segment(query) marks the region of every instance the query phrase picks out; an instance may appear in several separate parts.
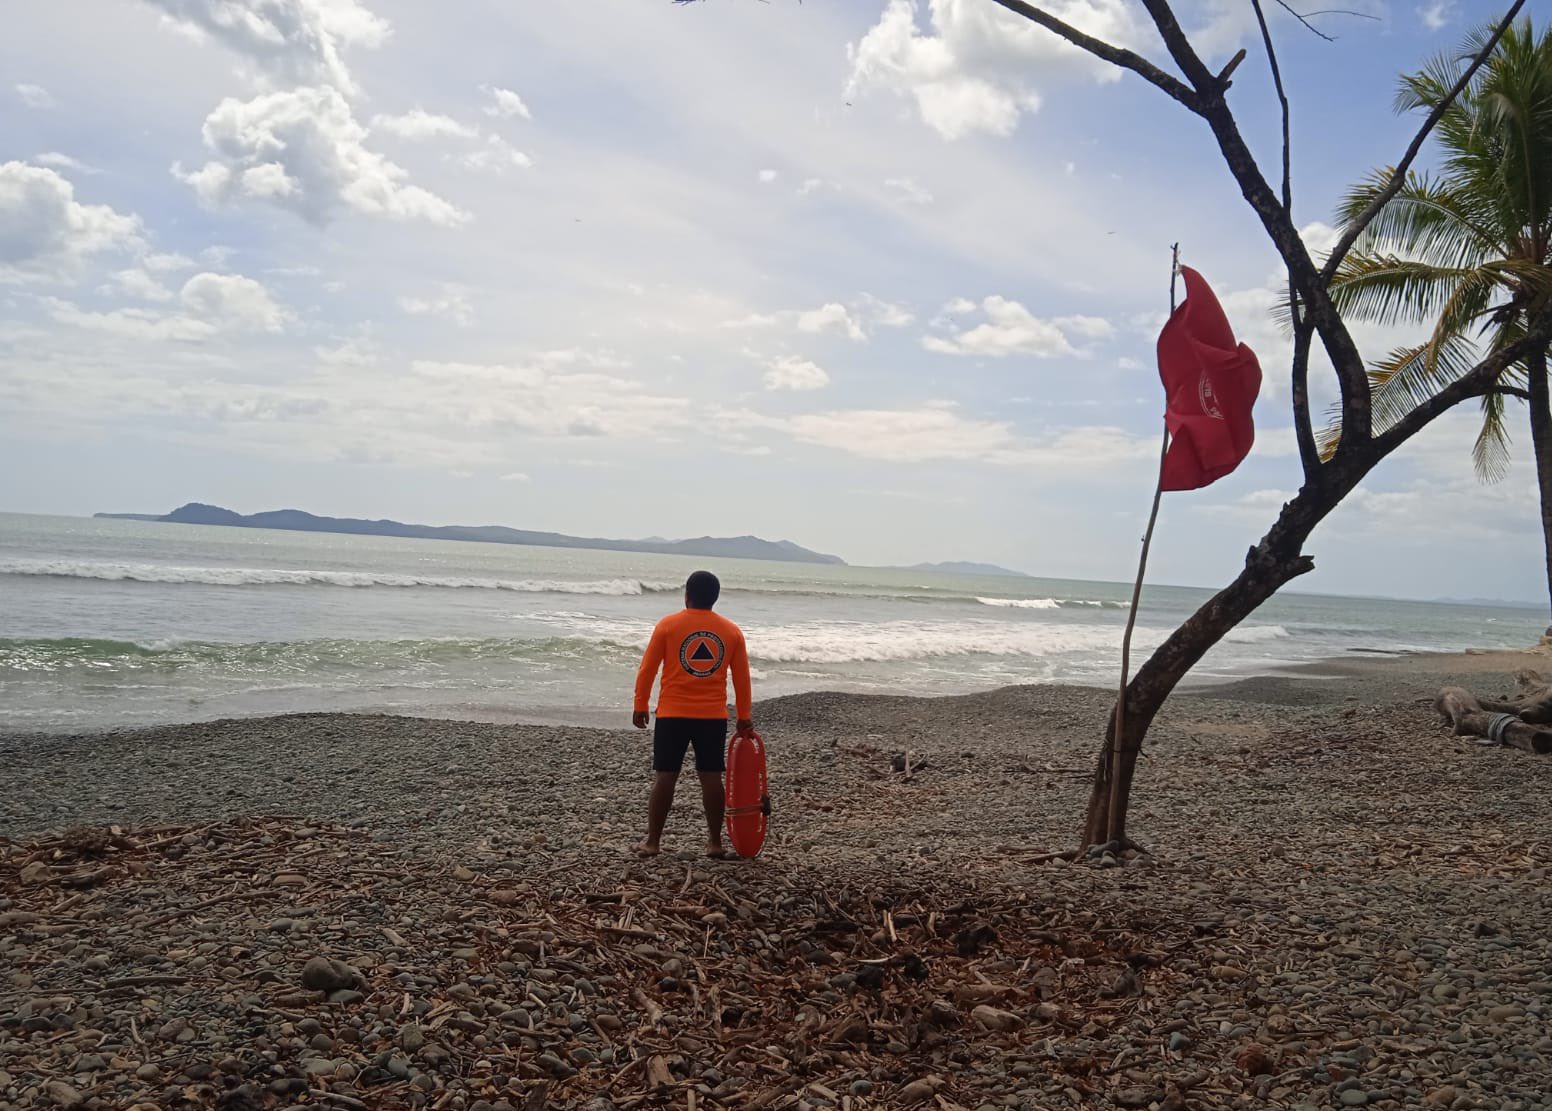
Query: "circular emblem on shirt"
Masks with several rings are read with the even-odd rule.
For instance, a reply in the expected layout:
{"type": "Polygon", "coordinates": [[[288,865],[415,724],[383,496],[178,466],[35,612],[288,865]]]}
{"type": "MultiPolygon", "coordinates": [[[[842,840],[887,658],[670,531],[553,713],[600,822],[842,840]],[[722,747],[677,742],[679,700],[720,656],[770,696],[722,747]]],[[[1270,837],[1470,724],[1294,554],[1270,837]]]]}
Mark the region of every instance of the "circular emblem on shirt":
{"type": "Polygon", "coordinates": [[[725,648],[722,640],[716,634],[705,631],[696,631],[686,637],[679,650],[679,659],[682,667],[692,676],[705,677],[714,673],[722,665],[725,655],[725,648]]]}

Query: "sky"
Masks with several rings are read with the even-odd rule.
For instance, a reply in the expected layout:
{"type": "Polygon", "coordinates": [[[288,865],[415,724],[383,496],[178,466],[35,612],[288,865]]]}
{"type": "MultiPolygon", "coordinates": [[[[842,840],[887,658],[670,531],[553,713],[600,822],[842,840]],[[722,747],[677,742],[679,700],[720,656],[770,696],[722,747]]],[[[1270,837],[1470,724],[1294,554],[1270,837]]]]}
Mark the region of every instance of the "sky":
{"type": "MultiPolygon", "coordinates": [[[[37,513],[162,512],[188,501],[444,524],[482,523],[614,537],[762,534],[871,564],[981,559],[1048,576],[1129,580],[1155,479],[1163,404],[1152,349],[1168,308],[1170,244],[1209,280],[1265,370],[1256,449],[1238,472],[1201,492],[1166,494],[1150,570],[1157,582],[1224,584],[1300,482],[1288,404],[1288,344],[1268,315],[1279,296],[1278,258],[1218,157],[1205,125],[1142,81],[1103,66],[985,0],[770,0],[413,3],[397,0],[12,0],[0,52],[0,510],[37,513]]],[[[1299,589],[1422,597],[1546,597],[1526,428],[1517,424],[1513,473],[1496,486],[1478,485],[1468,464],[1476,414],[1452,414],[1383,466],[1310,541],[1318,569],[1299,589]]],[[[1311,247],[1330,242],[1330,215],[1345,185],[1399,156],[1416,124],[1390,111],[1396,74],[1447,48],[1495,9],[1471,0],[1348,0],[1360,15],[1321,16],[1329,43],[1271,11],[1294,112],[1295,214],[1311,247]]],[[[1197,0],[1176,6],[1204,54],[1219,65],[1247,46],[1230,99],[1269,176],[1277,174],[1278,115],[1251,11],[1242,0],[1197,0]]],[[[1168,63],[1135,0],[1059,0],[1063,18],[1168,63]]],[[[1362,325],[1354,334],[1376,358],[1408,334],[1362,325]]],[[[1321,410],[1336,393],[1328,370],[1312,384],[1321,410]]]]}

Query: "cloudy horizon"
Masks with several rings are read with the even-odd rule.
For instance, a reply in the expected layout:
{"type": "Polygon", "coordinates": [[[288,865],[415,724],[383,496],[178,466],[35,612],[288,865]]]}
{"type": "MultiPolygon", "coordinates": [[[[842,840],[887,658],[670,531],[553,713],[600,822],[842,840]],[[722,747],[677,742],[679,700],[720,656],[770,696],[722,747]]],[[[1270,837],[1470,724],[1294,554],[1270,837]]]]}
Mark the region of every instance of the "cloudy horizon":
{"type": "MultiPolygon", "coordinates": [[[[1226,583],[1300,481],[1287,404],[1288,344],[1272,322],[1279,262],[1199,121],[1141,81],[1098,64],[985,0],[873,0],[849,5],[741,0],[431,8],[399,0],[21,0],[0,50],[0,405],[6,512],[164,512],[188,501],[437,524],[493,524],[590,536],[761,535],[873,565],[972,559],[1053,577],[1129,580],[1154,480],[1162,403],[1152,346],[1167,309],[1170,243],[1210,280],[1265,371],[1256,450],[1240,471],[1207,490],[1166,497],[1151,579],[1201,587],[1226,583]]],[[[1544,600],[1545,574],[1526,428],[1515,423],[1515,465],[1504,483],[1478,485],[1469,466],[1476,411],[1452,413],[1375,473],[1307,546],[1319,566],[1298,591],[1544,600]]],[[[1328,17],[1329,43],[1273,12],[1294,111],[1296,213],[1316,249],[1344,185],[1397,158],[1416,124],[1389,111],[1396,74],[1453,45],[1476,19],[1463,5],[1364,1],[1363,17],[1328,17]]],[[[1204,0],[1180,6],[1197,41],[1218,62],[1247,46],[1230,101],[1270,174],[1280,142],[1275,106],[1249,7],[1204,0]]],[[[1070,0],[1072,21],[1163,60],[1155,37],[1127,0],[1070,0]]],[[[1371,358],[1406,333],[1356,328],[1371,358]]],[[[1335,395],[1328,372],[1314,382],[1318,415],[1335,395]]]]}

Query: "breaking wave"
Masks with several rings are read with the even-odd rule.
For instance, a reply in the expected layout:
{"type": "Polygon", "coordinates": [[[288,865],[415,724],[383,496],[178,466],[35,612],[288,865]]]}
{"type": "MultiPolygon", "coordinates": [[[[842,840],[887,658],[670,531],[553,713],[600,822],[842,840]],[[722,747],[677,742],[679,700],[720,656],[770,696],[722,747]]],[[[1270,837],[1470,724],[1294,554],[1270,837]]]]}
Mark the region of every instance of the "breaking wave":
{"type": "Polygon", "coordinates": [[[1116,608],[1126,608],[1128,603],[1106,600],[1039,598],[1029,599],[1017,599],[976,596],[975,601],[983,605],[1000,608],[1009,608],[1051,610],[1073,607],[1116,608]]]}
{"type": "Polygon", "coordinates": [[[1050,609],[1059,609],[1062,603],[1053,598],[1025,599],[1013,599],[977,597],[976,601],[983,605],[1001,608],[1050,609]]]}
{"type": "Polygon", "coordinates": [[[0,574],[170,584],[193,584],[223,586],[312,585],[353,588],[373,587],[483,589],[533,593],[550,593],[617,596],[676,591],[683,584],[624,579],[586,580],[520,579],[411,575],[357,571],[268,569],[231,567],[183,567],[151,564],[24,560],[0,562],[0,574]]]}

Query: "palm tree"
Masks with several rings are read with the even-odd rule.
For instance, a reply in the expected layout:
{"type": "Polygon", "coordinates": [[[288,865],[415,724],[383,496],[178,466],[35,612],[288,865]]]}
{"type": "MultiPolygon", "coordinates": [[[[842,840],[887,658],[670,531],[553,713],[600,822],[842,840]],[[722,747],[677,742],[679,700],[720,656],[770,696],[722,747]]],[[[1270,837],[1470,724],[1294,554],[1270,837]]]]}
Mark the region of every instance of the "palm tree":
{"type": "MultiPolygon", "coordinates": [[[[1414,174],[1364,231],[1334,277],[1331,289],[1335,303],[1349,318],[1433,326],[1426,341],[1397,349],[1369,368],[1376,430],[1393,424],[1414,405],[1469,370],[1485,344],[1490,352],[1507,348],[1552,311],[1552,33],[1536,35],[1529,17],[1506,32],[1493,56],[1443,116],[1436,133],[1443,158],[1435,175],[1414,174]]],[[[1509,443],[1506,401],[1519,398],[1528,408],[1537,471],[1549,593],[1552,602],[1552,410],[1549,406],[1548,350],[1546,345],[1516,365],[1482,401],[1483,423],[1472,453],[1477,473],[1485,481],[1498,481],[1508,473],[1509,443]]],[[[1398,111],[1431,111],[1444,101],[1466,62],[1485,44],[1487,31],[1469,35],[1458,52],[1437,57],[1420,72],[1402,77],[1396,105],[1398,111]]],[[[1338,211],[1343,225],[1357,220],[1386,183],[1387,171],[1379,171],[1351,190],[1338,211]]],[[[1325,430],[1322,452],[1333,453],[1340,436],[1340,426],[1325,430]]]]}

